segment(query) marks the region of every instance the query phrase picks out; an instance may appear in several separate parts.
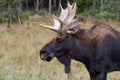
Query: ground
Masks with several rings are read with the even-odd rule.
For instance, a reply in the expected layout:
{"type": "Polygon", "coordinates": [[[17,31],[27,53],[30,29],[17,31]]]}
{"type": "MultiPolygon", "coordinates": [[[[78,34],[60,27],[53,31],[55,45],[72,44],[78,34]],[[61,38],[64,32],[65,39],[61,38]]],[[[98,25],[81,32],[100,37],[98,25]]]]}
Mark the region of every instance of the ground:
{"type": "MultiPolygon", "coordinates": [[[[20,25],[15,25],[11,28],[5,28],[6,24],[1,24],[0,27],[0,80],[67,80],[67,76],[64,72],[64,66],[57,61],[55,57],[51,62],[47,62],[40,60],[39,55],[39,51],[42,46],[43,46],[53,38],[56,36],[56,33],[46,29],[39,26],[40,23],[47,24],[51,24],[51,20],[49,16],[43,16],[45,17],[37,16],[33,16],[31,17],[30,17],[29,21],[25,21],[23,25],[19,26],[20,25]]],[[[77,62],[73,60],[72,63],[72,71],[70,75],[70,80],[89,80],[89,76],[87,71],[82,63],[78,62],[77,62]]],[[[116,72],[108,74],[108,80],[120,80],[120,72],[116,72]]],[[[120,25],[118,22],[108,21],[107,24],[111,25],[115,29],[120,31],[120,25]]],[[[81,26],[85,28],[90,28],[93,24],[89,22],[85,24],[81,22],[81,26]]]]}

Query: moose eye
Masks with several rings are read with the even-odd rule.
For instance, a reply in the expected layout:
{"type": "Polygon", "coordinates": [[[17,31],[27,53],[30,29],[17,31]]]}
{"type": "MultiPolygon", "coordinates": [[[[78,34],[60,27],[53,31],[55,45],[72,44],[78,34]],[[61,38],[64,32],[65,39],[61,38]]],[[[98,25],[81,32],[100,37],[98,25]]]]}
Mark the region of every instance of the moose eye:
{"type": "Polygon", "coordinates": [[[47,53],[47,51],[43,51],[45,50],[39,52],[43,54],[46,53],[47,53]]]}
{"type": "Polygon", "coordinates": [[[62,38],[56,38],[56,41],[61,43],[64,39],[62,38]]]}
{"type": "Polygon", "coordinates": [[[61,53],[63,51],[61,50],[56,50],[57,53],[61,53]]]}
{"type": "Polygon", "coordinates": [[[59,36],[62,36],[64,34],[60,33],[59,32],[59,36]]]}

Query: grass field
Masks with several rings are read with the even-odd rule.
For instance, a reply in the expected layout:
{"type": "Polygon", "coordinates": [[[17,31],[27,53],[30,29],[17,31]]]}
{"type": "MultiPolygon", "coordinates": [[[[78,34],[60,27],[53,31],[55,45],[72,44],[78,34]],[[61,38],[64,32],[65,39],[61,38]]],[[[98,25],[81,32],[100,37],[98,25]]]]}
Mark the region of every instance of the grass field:
{"type": "MultiPolygon", "coordinates": [[[[52,20],[51,19],[47,19],[47,21],[45,16],[45,18],[37,16],[34,16],[30,18],[30,20],[25,22],[25,24],[20,27],[18,25],[14,25],[17,27],[13,27],[9,29],[4,28],[4,25],[0,26],[0,80],[67,80],[67,76],[64,72],[64,66],[58,62],[55,58],[50,62],[49,63],[44,61],[40,60],[39,55],[39,51],[42,46],[43,46],[53,38],[57,35],[55,33],[51,31],[40,27],[39,24],[41,23],[52,24],[48,22],[52,20]]],[[[87,71],[82,63],[78,62],[77,62],[73,60],[72,63],[71,68],[72,66],[72,70],[70,74],[70,80],[89,80],[89,76],[87,71]]],[[[110,73],[108,76],[108,80],[120,80],[120,72],[113,72],[115,73],[110,73]]],[[[120,31],[120,24],[116,22],[110,22],[112,21],[108,22],[111,25],[116,29],[120,31]]],[[[87,26],[84,28],[87,28],[93,24],[90,23],[85,23],[87,24],[82,24],[82,26],[87,26]]]]}

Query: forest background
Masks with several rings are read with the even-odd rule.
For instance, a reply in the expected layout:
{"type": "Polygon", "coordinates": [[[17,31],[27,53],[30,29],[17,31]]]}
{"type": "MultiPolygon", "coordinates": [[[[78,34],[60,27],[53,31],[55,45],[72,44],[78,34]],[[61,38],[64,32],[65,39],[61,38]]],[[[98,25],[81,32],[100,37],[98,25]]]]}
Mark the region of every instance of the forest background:
{"type": "MultiPolygon", "coordinates": [[[[8,24],[18,23],[20,24],[24,22],[24,20],[28,19],[29,17],[29,16],[33,15],[38,14],[38,15],[47,14],[47,12],[51,13],[55,13],[60,12],[59,4],[59,0],[0,0],[0,23],[10,23],[8,24]]],[[[97,19],[112,19],[120,21],[120,0],[68,0],[69,1],[72,3],[72,2],[76,2],[77,4],[77,14],[83,16],[92,16],[97,19]]],[[[66,5],[67,0],[63,0],[60,1],[65,9],[66,5]]],[[[7,26],[10,27],[10,25],[7,26]]]]}
{"type": "MultiPolygon", "coordinates": [[[[41,22],[43,24],[51,25],[54,23],[50,15],[49,17],[49,13],[54,14],[57,16],[60,14],[59,0],[0,0],[0,80],[69,80],[66,78],[68,78],[66,74],[64,72],[64,66],[55,58],[50,62],[49,63],[41,60],[39,56],[39,52],[42,47],[52,39],[57,35],[53,31],[40,27],[41,22]]],[[[97,22],[103,22],[111,26],[118,31],[120,31],[120,0],[68,0],[71,4],[75,2],[77,3],[77,12],[76,16],[80,21],[81,28],[89,29],[90,28],[97,22]]],[[[85,67],[82,63],[72,60],[70,78],[70,80],[89,80],[89,75],[85,67]]],[[[120,80],[120,72],[115,72],[113,73],[109,73],[107,78],[109,79],[107,80],[120,80]]],[[[64,8],[66,8],[67,0],[61,0],[61,3],[64,8]]]]}

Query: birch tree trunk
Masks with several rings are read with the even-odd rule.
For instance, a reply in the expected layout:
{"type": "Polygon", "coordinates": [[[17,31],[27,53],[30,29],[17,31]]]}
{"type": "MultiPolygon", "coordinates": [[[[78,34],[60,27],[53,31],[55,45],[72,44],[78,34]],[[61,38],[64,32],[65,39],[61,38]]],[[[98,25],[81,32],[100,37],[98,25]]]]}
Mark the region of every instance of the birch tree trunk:
{"type": "Polygon", "coordinates": [[[19,0],[19,5],[17,15],[19,24],[21,25],[21,17],[20,19],[21,11],[21,0],[19,0]]]}
{"type": "Polygon", "coordinates": [[[36,2],[36,12],[40,11],[39,10],[39,7],[40,1],[38,0],[36,2]]]}
{"type": "Polygon", "coordinates": [[[49,0],[49,13],[51,13],[51,8],[52,0],[49,0]]]}
{"type": "Polygon", "coordinates": [[[7,27],[10,28],[11,28],[12,24],[12,15],[10,2],[9,1],[8,8],[8,12],[9,18],[8,19],[8,23],[7,27]]]}
{"type": "Polygon", "coordinates": [[[116,19],[119,20],[120,18],[120,0],[117,0],[116,4],[117,2],[117,14],[116,19]]]}
{"type": "Polygon", "coordinates": [[[104,2],[104,0],[101,0],[101,12],[103,10],[104,2]]]}

